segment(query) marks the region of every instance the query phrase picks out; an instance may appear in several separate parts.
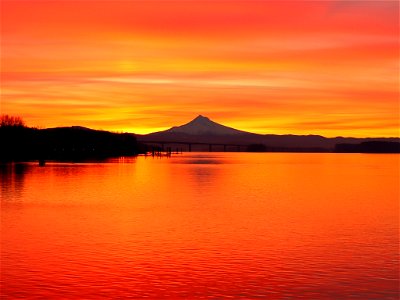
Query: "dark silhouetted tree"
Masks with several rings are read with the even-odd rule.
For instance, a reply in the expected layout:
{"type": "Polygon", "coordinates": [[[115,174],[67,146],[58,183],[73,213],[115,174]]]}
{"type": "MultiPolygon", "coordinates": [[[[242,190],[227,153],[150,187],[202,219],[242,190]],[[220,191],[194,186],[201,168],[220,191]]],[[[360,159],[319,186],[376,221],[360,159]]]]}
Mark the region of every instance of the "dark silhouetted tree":
{"type": "Polygon", "coordinates": [[[26,126],[25,123],[21,117],[17,116],[1,115],[0,120],[0,127],[24,127],[26,126]]]}

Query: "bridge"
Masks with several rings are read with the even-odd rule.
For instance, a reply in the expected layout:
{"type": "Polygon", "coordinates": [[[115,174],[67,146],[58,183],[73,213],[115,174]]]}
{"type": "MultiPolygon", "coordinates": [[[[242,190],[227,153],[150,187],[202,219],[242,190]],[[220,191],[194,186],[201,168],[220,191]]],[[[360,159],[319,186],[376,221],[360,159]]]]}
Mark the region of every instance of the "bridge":
{"type": "MultiPolygon", "coordinates": [[[[209,146],[208,147],[209,152],[213,152],[213,146],[217,146],[222,147],[224,152],[225,152],[229,149],[235,148],[234,149],[238,152],[240,152],[247,149],[247,145],[240,144],[222,143],[214,143],[198,142],[194,142],[172,141],[146,141],[140,140],[138,141],[144,144],[153,144],[158,145],[161,147],[162,151],[165,151],[165,145],[175,144],[178,145],[183,145],[187,146],[188,152],[192,152],[192,146],[197,145],[209,146]]],[[[172,151],[170,147],[166,149],[170,151],[172,151]]],[[[182,153],[182,149],[181,147],[181,151],[182,153]]]]}

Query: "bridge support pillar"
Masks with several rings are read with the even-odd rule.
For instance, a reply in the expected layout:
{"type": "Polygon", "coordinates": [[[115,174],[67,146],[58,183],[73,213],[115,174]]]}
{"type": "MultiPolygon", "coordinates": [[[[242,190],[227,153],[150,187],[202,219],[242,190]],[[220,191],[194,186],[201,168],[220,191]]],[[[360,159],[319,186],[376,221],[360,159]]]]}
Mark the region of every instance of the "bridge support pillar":
{"type": "Polygon", "coordinates": [[[188,151],[191,152],[191,148],[192,144],[189,143],[188,146],[188,151]]]}
{"type": "Polygon", "coordinates": [[[209,144],[209,152],[212,152],[212,144],[209,144]]]}

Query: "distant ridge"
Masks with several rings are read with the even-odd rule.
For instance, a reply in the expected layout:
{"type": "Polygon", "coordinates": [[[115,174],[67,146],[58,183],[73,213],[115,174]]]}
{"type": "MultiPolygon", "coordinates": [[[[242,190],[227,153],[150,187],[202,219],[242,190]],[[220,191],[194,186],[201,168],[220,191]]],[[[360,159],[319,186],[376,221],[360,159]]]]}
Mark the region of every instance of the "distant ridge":
{"type": "Polygon", "coordinates": [[[337,144],[357,144],[365,142],[377,141],[388,142],[400,142],[400,138],[362,138],[342,137],[328,138],[318,135],[295,135],[289,134],[285,135],[265,134],[267,135],[253,133],[235,129],[210,120],[207,116],[199,115],[191,121],[180,126],[176,126],[164,131],[156,132],[145,135],[136,135],[139,141],[182,142],[219,143],[247,145],[257,144],[258,145],[264,145],[268,151],[282,151],[305,152],[325,152],[334,151],[337,144]]]}
{"type": "Polygon", "coordinates": [[[64,126],[60,127],[57,127],[47,128],[43,130],[61,130],[59,129],[67,130],[65,129],[74,130],[91,131],[102,131],[104,130],[100,130],[92,129],[87,127],[79,126],[64,126]]]}

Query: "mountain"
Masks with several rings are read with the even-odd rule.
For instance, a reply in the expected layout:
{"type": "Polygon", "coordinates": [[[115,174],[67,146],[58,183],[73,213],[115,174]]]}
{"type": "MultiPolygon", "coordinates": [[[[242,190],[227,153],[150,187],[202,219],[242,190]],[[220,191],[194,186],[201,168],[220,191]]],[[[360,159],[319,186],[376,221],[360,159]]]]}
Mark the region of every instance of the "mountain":
{"type": "Polygon", "coordinates": [[[138,141],[147,142],[161,142],[204,143],[246,145],[265,145],[268,151],[289,151],[310,152],[318,151],[325,152],[334,150],[337,144],[357,144],[365,142],[377,141],[390,142],[400,142],[400,138],[350,138],[342,137],[328,138],[317,135],[276,135],[272,134],[262,135],[239,130],[219,124],[202,115],[200,115],[191,121],[183,125],[173,127],[167,130],[143,135],[137,135],[138,141]]]}
{"type": "Polygon", "coordinates": [[[196,117],[196,118],[189,122],[180,126],[176,126],[164,131],[156,132],[145,135],[137,135],[137,139],[144,142],[149,141],[179,142],[196,143],[216,143],[239,144],[247,145],[250,137],[258,137],[259,135],[239,130],[226,126],[222,125],[211,120],[207,117],[200,115],[196,117]]]}
{"type": "Polygon", "coordinates": [[[167,133],[181,133],[191,135],[213,135],[220,136],[229,135],[227,136],[234,135],[240,135],[247,134],[247,132],[238,130],[233,128],[222,125],[215,122],[206,117],[200,115],[191,121],[183,125],[173,127],[165,131],[167,133]]]}

